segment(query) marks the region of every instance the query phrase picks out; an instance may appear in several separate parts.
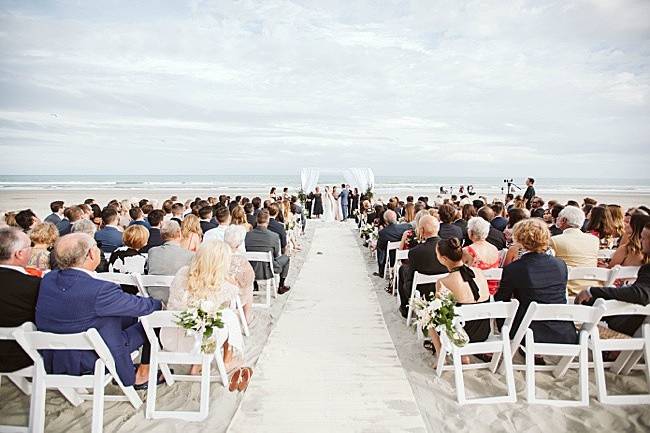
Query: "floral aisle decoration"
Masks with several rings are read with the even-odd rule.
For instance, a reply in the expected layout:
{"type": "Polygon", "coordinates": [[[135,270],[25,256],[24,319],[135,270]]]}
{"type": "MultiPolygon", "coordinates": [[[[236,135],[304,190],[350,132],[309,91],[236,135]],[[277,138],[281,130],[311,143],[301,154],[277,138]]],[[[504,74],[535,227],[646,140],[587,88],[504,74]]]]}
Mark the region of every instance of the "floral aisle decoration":
{"type": "Polygon", "coordinates": [[[198,305],[189,308],[176,315],[177,320],[176,323],[186,330],[186,335],[195,337],[196,342],[193,351],[196,354],[199,350],[205,354],[213,354],[216,350],[216,342],[215,329],[224,327],[222,320],[222,311],[216,308],[215,304],[211,301],[203,300],[198,305]]]}
{"type": "Polygon", "coordinates": [[[413,298],[411,307],[414,308],[417,319],[414,323],[421,330],[425,336],[428,336],[428,331],[432,329],[439,333],[445,332],[450,341],[456,346],[461,347],[468,343],[469,338],[462,325],[456,318],[459,315],[455,313],[456,302],[452,294],[448,293],[440,298],[434,297],[431,301],[421,298],[413,298]]]}

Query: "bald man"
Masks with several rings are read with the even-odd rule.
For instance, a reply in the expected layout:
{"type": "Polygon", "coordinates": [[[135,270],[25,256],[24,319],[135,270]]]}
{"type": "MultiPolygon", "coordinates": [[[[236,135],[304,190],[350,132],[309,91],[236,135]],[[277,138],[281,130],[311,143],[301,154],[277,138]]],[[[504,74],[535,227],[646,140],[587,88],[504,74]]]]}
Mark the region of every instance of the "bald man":
{"type": "MultiPolygon", "coordinates": [[[[400,299],[400,313],[406,318],[408,312],[407,308],[411,294],[413,278],[416,271],[423,274],[430,275],[443,274],[448,272],[447,268],[438,261],[436,253],[436,248],[438,241],[442,238],[438,237],[440,225],[439,221],[431,215],[426,215],[420,218],[418,225],[418,231],[424,240],[424,242],[410,249],[408,264],[400,266],[400,285],[399,289],[400,299]]],[[[429,300],[431,294],[435,292],[435,284],[419,285],[417,290],[429,300]]]]}
{"type": "MultiPolygon", "coordinates": [[[[125,293],[117,284],[95,278],[94,270],[99,263],[102,252],[90,235],[83,233],[73,233],[62,237],[55,243],[55,251],[58,268],[46,274],[41,283],[36,309],[36,326],[42,331],[65,334],[84,332],[91,328],[97,329],[113,356],[119,377],[125,386],[133,386],[137,389],[146,389],[149,369],[149,346],[142,326],[137,319],[162,308],[161,301],[153,298],[143,298],[125,293]],[[141,363],[136,372],[130,354],[142,347],[141,363]]],[[[46,370],[51,373],[60,374],[80,375],[93,371],[97,356],[94,352],[70,350],[66,351],[42,351],[46,370]]]]}
{"type": "MultiPolygon", "coordinates": [[[[388,242],[400,241],[404,232],[414,227],[410,224],[407,223],[403,224],[397,224],[397,213],[391,209],[384,212],[383,218],[386,223],[386,227],[379,231],[377,246],[377,252],[378,272],[373,274],[376,276],[383,277],[386,261],[388,242]]],[[[391,264],[394,264],[395,258],[394,253],[390,256],[391,264]]]]}

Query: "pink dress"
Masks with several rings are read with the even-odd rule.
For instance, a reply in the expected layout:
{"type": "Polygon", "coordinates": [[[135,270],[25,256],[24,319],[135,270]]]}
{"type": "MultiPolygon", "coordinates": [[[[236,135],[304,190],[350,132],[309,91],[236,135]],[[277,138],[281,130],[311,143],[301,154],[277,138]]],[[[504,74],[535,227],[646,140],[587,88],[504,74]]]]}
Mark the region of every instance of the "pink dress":
{"type": "MultiPolygon", "coordinates": [[[[499,257],[494,263],[488,263],[477,257],[475,250],[469,245],[466,249],[467,253],[473,258],[472,266],[483,270],[498,268],[499,264],[499,257]]],[[[497,291],[499,286],[499,280],[488,280],[488,286],[490,295],[494,295],[497,291]]]]}

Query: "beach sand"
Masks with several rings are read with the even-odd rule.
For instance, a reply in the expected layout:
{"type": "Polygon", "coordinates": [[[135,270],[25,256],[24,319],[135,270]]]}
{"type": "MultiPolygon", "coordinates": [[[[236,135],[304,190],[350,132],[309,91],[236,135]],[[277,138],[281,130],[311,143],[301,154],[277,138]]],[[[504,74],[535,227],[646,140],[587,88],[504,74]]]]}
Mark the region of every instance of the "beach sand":
{"type": "MultiPolygon", "coordinates": [[[[206,198],[210,196],[217,197],[221,194],[226,194],[234,198],[237,194],[251,198],[258,195],[264,199],[268,197],[268,190],[250,191],[243,192],[200,189],[192,190],[136,189],[94,190],[47,190],[39,189],[26,190],[0,190],[0,215],[6,212],[31,208],[41,219],[50,214],[49,203],[55,200],[63,200],[67,205],[83,203],[86,198],[94,198],[101,207],[113,199],[121,200],[128,199],[136,202],[143,198],[156,201],[160,204],[173,195],[177,195],[180,202],[197,197],[206,198]]],[[[585,197],[595,198],[599,203],[618,204],[625,208],[650,204],[650,196],[638,193],[620,194],[592,194],[585,192],[581,195],[562,193],[546,193],[540,189],[539,194],[546,201],[554,199],[563,204],[568,200],[577,200],[580,204],[585,197]]],[[[433,191],[409,189],[395,189],[376,194],[375,199],[381,199],[385,201],[391,196],[397,196],[404,200],[409,194],[416,198],[420,196],[428,196],[431,204],[439,195],[433,191]]],[[[494,196],[487,196],[488,200],[493,200],[494,196]]]]}

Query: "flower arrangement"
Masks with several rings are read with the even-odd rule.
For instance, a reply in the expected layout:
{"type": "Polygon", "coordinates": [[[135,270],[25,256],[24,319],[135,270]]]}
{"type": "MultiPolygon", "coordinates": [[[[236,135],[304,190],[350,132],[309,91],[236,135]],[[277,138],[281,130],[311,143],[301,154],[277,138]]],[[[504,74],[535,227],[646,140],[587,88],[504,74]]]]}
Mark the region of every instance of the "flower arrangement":
{"type": "Polygon", "coordinates": [[[295,220],[291,219],[285,222],[285,230],[289,231],[294,229],[296,222],[295,224],[295,220]]]}
{"type": "Polygon", "coordinates": [[[422,298],[417,298],[412,301],[411,307],[414,308],[417,318],[415,325],[420,327],[425,336],[431,328],[440,333],[445,332],[453,344],[460,347],[464,346],[469,341],[469,337],[459,322],[456,318],[458,316],[455,311],[456,302],[452,294],[450,293],[440,298],[433,297],[432,301],[427,301],[422,298]]]}
{"type": "Polygon", "coordinates": [[[361,234],[363,238],[370,239],[377,239],[378,237],[378,233],[375,226],[372,224],[366,224],[361,230],[361,234]]]}
{"type": "Polygon", "coordinates": [[[415,230],[413,229],[409,229],[407,235],[406,242],[407,244],[409,249],[414,247],[421,243],[421,241],[418,237],[415,230]]]}
{"type": "Polygon", "coordinates": [[[222,311],[218,310],[213,302],[204,300],[197,306],[189,308],[176,315],[178,325],[185,329],[188,336],[195,336],[196,342],[194,351],[198,353],[199,345],[201,353],[210,354],[216,352],[216,340],[214,336],[214,329],[225,327],[221,319],[222,311]]]}
{"type": "Polygon", "coordinates": [[[307,199],[307,196],[303,189],[301,188],[298,193],[298,198],[300,202],[304,205],[307,199]]]}
{"type": "Polygon", "coordinates": [[[372,186],[369,186],[366,191],[364,197],[365,195],[365,199],[369,201],[372,201],[374,194],[372,190],[372,186]]]}

